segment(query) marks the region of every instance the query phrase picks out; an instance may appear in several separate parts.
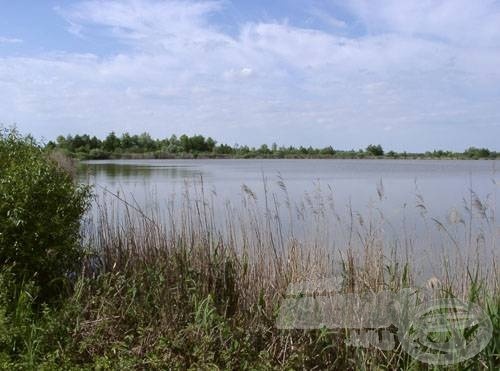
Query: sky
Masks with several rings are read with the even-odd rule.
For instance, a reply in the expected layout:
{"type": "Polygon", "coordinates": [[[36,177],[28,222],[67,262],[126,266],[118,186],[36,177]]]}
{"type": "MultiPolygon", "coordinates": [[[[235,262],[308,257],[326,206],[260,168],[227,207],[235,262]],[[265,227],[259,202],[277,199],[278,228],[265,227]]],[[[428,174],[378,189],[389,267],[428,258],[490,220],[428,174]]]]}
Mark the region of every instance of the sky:
{"type": "Polygon", "coordinates": [[[89,1],[63,0],[0,0],[0,123],[6,126],[15,125],[23,132],[48,141],[59,135],[86,133],[103,137],[110,132],[150,133],[155,137],[168,137],[172,134],[203,134],[229,144],[257,145],[276,142],[281,145],[332,146],[337,149],[359,149],[373,143],[392,150],[423,151],[437,149],[463,150],[471,146],[500,150],[500,1],[484,0],[276,0],[166,1],[154,0],[89,1]]]}

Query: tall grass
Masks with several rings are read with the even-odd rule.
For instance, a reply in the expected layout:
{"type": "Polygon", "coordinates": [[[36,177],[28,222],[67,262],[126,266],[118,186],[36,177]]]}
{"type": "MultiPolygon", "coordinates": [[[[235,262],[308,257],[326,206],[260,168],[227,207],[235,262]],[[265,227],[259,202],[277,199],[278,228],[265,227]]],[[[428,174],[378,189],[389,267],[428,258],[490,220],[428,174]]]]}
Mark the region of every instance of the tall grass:
{"type": "MultiPolygon", "coordinates": [[[[433,219],[425,213],[426,207],[422,196],[417,196],[417,206],[428,229],[438,231],[443,254],[431,257],[440,261],[432,275],[416,262],[412,232],[403,232],[396,242],[387,240],[384,215],[375,207],[366,217],[348,207],[341,212],[337,209],[331,190],[316,189],[297,203],[291,202],[284,181],[277,181],[282,194],[270,192],[265,179],[262,197],[247,186],[242,186],[242,205],[222,204],[215,193],[206,191],[202,182],[192,187],[186,186],[182,195],[171,198],[166,206],[144,210],[133,200],[110,192],[99,204],[99,213],[87,225],[87,244],[94,249],[87,262],[80,301],[85,303],[79,336],[89,346],[82,348],[90,360],[99,357],[115,358],[114,346],[122,357],[133,359],[134,365],[166,365],[180,368],[221,367],[367,369],[377,368],[426,369],[427,365],[414,360],[397,347],[391,351],[350,347],[345,342],[350,330],[278,330],[275,321],[289,284],[333,277],[341,278],[343,292],[378,292],[384,290],[398,291],[407,287],[426,285],[438,289],[439,294],[477,303],[487,310],[495,326],[494,338],[479,356],[455,367],[492,369],[499,364],[499,272],[494,253],[498,229],[490,206],[471,191],[469,202],[460,210],[454,209],[447,220],[433,219]]],[[[380,202],[385,197],[382,182],[377,189],[380,202]]]]}
{"type": "MultiPolygon", "coordinates": [[[[182,194],[172,195],[165,206],[144,209],[131,197],[108,191],[98,198],[83,227],[86,255],[80,277],[73,278],[73,295],[56,311],[47,311],[42,317],[26,315],[25,331],[17,337],[21,356],[16,360],[27,367],[36,364],[49,368],[152,369],[393,369],[416,370],[433,368],[408,356],[398,343],[393,350],[355,347],[346,344],[352,329],[279,330],[275,325],[280,306],[290,284],[339,277],[342,293],[361,293],[388,290],[396,292],[404,288],[427,285],[437,288],[439,296],[454,297],[476,303],[486,310],[494,326],[494,338],[479,355],[450,369],[497,369],[500,364],[500,300],[498,264],[494,255],[498,230],[492,207],[472,192],[464,208],[451,212],[448,220],[433,219],[425,212],[427,207],[422,196],[417,196],[416,206],[427,232],[437,231],[440,238],[424,235],[404,224],[387,235],[388,223],[376,205],[365,214],[358,213],[350,207],[338,209],[332,190],[319,187],[296,202],[290,198],[284,180],[278,179],[278,192],[272,191],[264,178],[264,192],[258,193],[243,184],[241,205],[226,202],[199,182],[194,186],[186,185],[182,194]],[[415,258],[419,239],[438,241],[444,255],[433,256],[437,270],[423,269],[415,258]]],[[[377,193],[381,203],[384,198],[384,190],[381,182],[377,193]]],[[[3,322],[12,327],[17,319],[9,317],[3,322]]],[[[36,295],[27,285],[25,297],[36,295]]],[[[23,303],[11,303],[14,307],[25,308],[23,303]]]]}

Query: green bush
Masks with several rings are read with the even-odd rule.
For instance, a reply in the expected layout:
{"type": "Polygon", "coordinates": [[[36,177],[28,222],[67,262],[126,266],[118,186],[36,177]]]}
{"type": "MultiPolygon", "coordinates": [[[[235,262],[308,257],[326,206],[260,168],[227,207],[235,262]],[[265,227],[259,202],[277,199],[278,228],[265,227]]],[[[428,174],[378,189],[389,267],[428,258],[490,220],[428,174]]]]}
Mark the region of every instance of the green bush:
{"type": "Polygon", "coordinates": [[[89,188],[76,185],[70,175],[53,161],[49,159],[43,149],[30,137],[24,137],[14,130],[0,130],[0,264],[11,266],[13,274],[19,282],[33,281],[40,289],[39,297],[43,300],[48,300],[59,292],[66,276],[77,269],[82,250],[79,245],[80,235],[80,220],[88,205],[89,195],[89,188]]]}

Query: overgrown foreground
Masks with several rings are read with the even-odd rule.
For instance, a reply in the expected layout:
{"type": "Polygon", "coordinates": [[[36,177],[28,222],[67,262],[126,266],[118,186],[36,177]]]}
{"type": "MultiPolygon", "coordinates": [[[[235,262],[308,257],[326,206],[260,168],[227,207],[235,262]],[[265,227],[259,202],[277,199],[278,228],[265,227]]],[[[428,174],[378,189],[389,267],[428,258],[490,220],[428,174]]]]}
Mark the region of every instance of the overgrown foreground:
{"type": "MultiPolygon", "coordinates": [[[[29,284],[13,287],[7,271],[2,274],[1,315],[2,367],[90,368],[114,369],[143,368],[162,368],[191,369],[214,368],[229,369],[252,368],[262,369],[279,368],[311,369],[316,368],[345,369],[427,369],[426,365],[418,363],[399,348],[392,351],[359,348],[344,345],[349,330],[279,330],[275,327],[276,315],[288,283],[318,277],[328,277],[335,272],[333,266],[340,266],[345,293],[387,289],[395,291],[413,284],[409,265],[391,262],[373,245],[353,249],[342,258],[328,255],[320,248],[293,240],[282,242],[263,216],[255,216],[244,237],[235,232],[222,238],[212,227],[212,220],[202,212],[203,204],[193,203],[191,207],[175,210],[182,215],[175,223],[160,226],[148,215],[139,215],[132,209],[119,222],[104,213],[86,241],[95,252],[87,255],[79,277],[68,281],[67,289],[57,305],[46,306],[37,302],[37,288],[29,284]]],[[[456,274],[451,270],[441,284],[442,295],[452,295],[478,303],[486,309],[494,325],[494,337],[487,348],[474,358],[455,367],[459,369],[496,369],[499,364],[500,329],[498,275],[478,276],[476,266],[456,274]]]]}
{"type": "MultiPolygon", "coordinates": [[[[0,367],[4,369],[363,369],[428,369],[433,367],[409,357],[398,344],[393,350],[348,346],[345,341],[353,329],[281,330],[276,328],[276,319],[289,283],[335,276],[341,279],[343,293],[357,293],[390,290],[395,292],[418,284],[410,259],[398,258],[397,249],[408,250],[409,242],[394,244],[391,255],[384,246],[382,233],[375,222],[330,219],[324,203],[315,199],[295,210],[286,201],[280,204],[273,195],[266,195],[264,203],[259,203],[253,191],[244,187],[243,206],[236,208],[227,205],[222,212],[215,212],[214,198],[201,189],[172,202],[165,213],[141,210],[116,196],[113,203],[100,203],[99,212],[86,219],[80,241],[86,254],[76,260],[79,266],[58,278],[58,295],[43,290],[54,283],[37,280],[37,274],[19,273],[20,260],[10,262],[4,259],[0,280],[0,367]],[[334,249],[328,242],[327,226],[347,229],[346,246],[334,249]]],[[[493,258],[486,267],[466,258],[466,250],[493,249],[497,231],[486,205],[472,198],[469,222],[459,222],[454,230],[441,223],[446,242],[450,242],[461,256],[452,264],[443,264],[443,272],[431,283],[443,297],[455,297],[477,303],[487,312],[493,324],[494,336],[482,353],[450,369],[498,369],[500,362],[500,309],[499,275],[493,258]],[[491,227],[481,237],[468,235],[473,214],[476,223],[491,227]]],[[[50,248],[32,254],[50,255],[50,248]]]]}

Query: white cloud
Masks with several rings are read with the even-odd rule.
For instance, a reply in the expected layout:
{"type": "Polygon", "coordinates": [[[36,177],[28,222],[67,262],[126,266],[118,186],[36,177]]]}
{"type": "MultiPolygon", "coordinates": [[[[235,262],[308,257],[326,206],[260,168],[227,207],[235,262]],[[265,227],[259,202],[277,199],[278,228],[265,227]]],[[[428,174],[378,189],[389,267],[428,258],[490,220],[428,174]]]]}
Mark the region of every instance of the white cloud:
{"type": "Polygon", "coordinates": [[[13,44],[22,43],[23,41],[22,39],[16,38],[4,37],[0,36],[0,44],[13,44]]]}
{"type": "Polygon", "coordinates": [[[450,41],[458,45],[479,46],[497,46],[500,41],[500,34],[498,30],[500,22],[500,4],[494,0],[480,0],[476,1],[464,0],[442,0],[438,1],[432,0],[406,1],[394,0],[352,0],[342,3],[359,18],[370,32],[393,32],[411,36],[425,36],[450,41]]]}
{"type": "Polygon", "coordinates": [[[346,6],[352,16],[369,31],[365,34],[348,34],[349,24],[339,24],[343,35],[296,27],[286,22],[253,22],[240,25],[240,31],[235,35],[226,34],[210,17],[224,11],[224,2],[132,1],[88,1],[58,11],[79,35],[91,40],[98,29],[109,37],[127,46],[126,51],[109,57],[63,54],[24,58],[0,58],[0,111],[4,113],[0,121],[33,123],[29,130],[50,135],[72,132],[142,131],[146,129],[157,135],[201,132],[231,143],[236,142],[254,144],[262,142],[326,145],[349,148],[375,142],[402,149],[451,146],[461,148],[469,144],[495,146],[494,135],[481,136],[474,128],[480,125],[497,133],[500,120],[500,74],[497,67],[500,63],[498,8],[494,2],[440,1],[392,1],[383,3],[353,0],[346,6]],[[418,134],[422,131],[435,132],[430,136],[418,134]]]}
{"type": "Polygon", "coordinates": [[[170,46],[196,47],[203,44],[220,43],[230,40],[222,34],[212,29],[207,21],[207,16],[221,9],[221,3],[216,1],[193,2],[185,1],[148,1],[130,0],[128,1],[87,1],[81,2],[67,9],[58,9],[59,13],[66,18],[72,28],[78,27],[79,33],[84,33],[97,25],[107,27],[111,32],[113,36],[124,42],[131,43],[140,49],[147,49],[153,46],[166,49],[170,46]]]}

